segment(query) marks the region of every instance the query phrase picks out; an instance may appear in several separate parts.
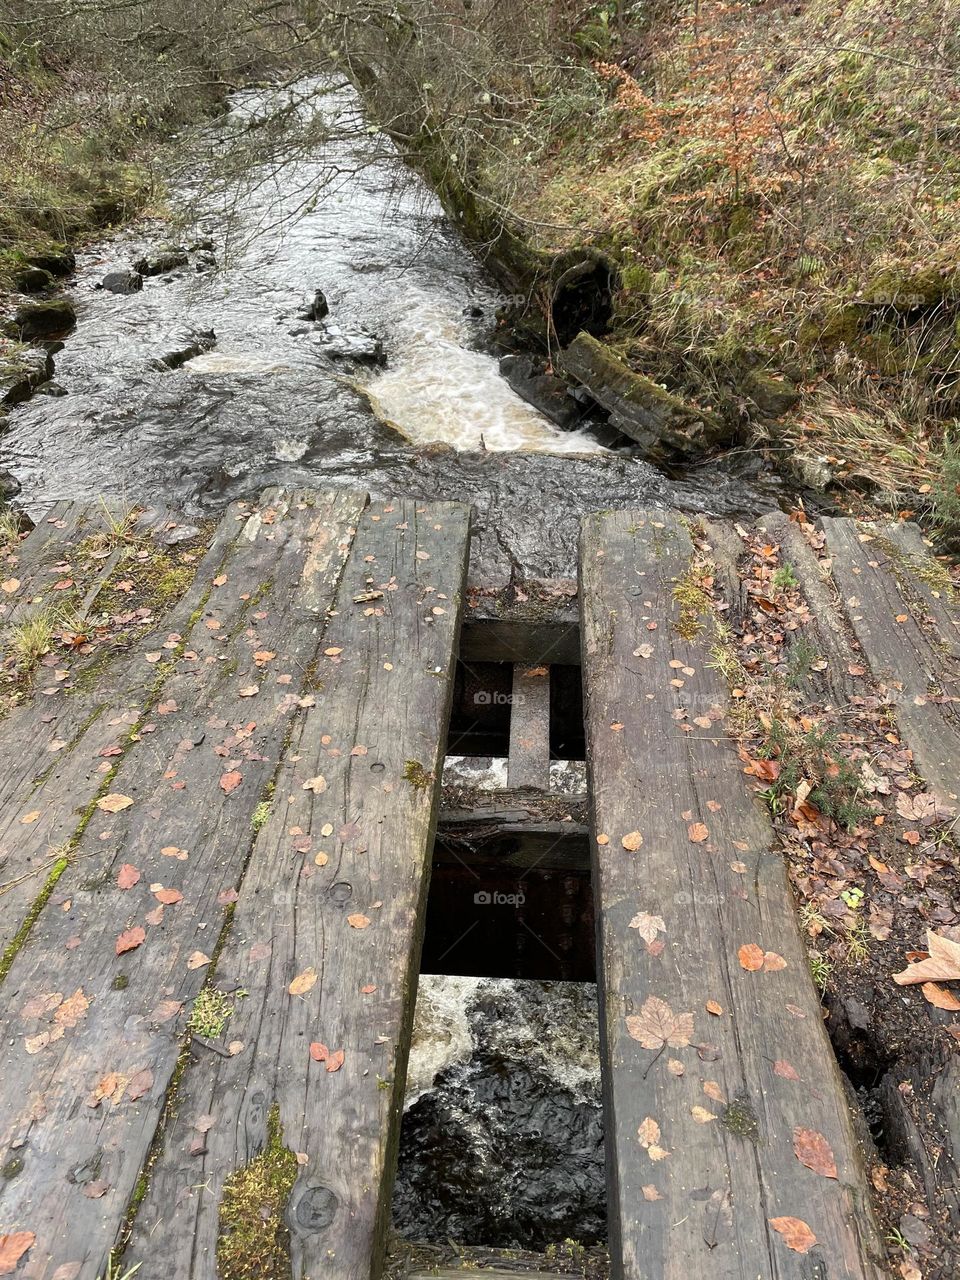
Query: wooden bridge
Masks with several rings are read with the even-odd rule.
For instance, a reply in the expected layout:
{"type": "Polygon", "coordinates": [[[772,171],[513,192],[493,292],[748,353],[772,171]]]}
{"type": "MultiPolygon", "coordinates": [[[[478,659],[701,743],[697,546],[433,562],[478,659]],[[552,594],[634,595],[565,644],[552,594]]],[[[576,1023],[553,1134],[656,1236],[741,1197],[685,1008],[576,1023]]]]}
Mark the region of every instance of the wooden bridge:
{"type": "MultiPolygon", "coordinates": [[[[96,571],[79,601],[75,653],[41,661],[33,692],[0,722],[0,1032],[0,1225],[11,1275],[48,1280],[96,1280],[138,1265],[138,1280],[239,1278],[244,1211],[255,1213],[258,1276],[285,1274],[269,1252],[280,1241],[297,1280],[375,1280],[381,1274],[432,862],[463,828],[479,822],[492,866],[526,848],[561,871],[592,849],[592,904],[572,894],[570,917],[595,923],[601,1004],[612,1275],[629,1280],[865,1280],[886,1274],[858,1142],[768,821],[725,727],[729,693],[681,589],[694,552],[686,524],[670,512],[615,512],[587,517],[582,528],[580,611],[589,815],[565,824],[548,808],[552,664],[576,660],[577,619],[514,626],[466,608],[471,512],[464,506],[353,494],[268,491],[257,504],[235,504],[197,552],[192,579],[127,647],[92,645],[82,623],[118,584],[117,532],[97,509],[62,505],[5,558],[1,624],[12,631],[75,575],[80,549],[96,545],[96,571]],[[439,813],[452,700],[460,657],[506,666],[513,698],[507,794],[439,813]],[[799,1129],[820,1136],[830,1168],[812,1168],[794,1152],[799,1129]],[[118,1242],[123,1262],[107,1273],[118,1242]]],[[[960,739],[950,710],[922,699],[935,670],[959,656],[955,622],[938,593],[907,568],[927,554],[911,529],[897,526],[881,554],[849,521],[826,521],[833,579],[799,539],[790,557],[820,618],[818,643],[828,662],[845,671],[852,645],[895,680],[898,711],[920,768],[944,796],[957,792],[960,739]],[[894,646],[889,615],[905,618],[894,646]]],[[[735,578],[736,533],[708,527],[718,574],[735,578]]],[[[140,519],[137,538],[176,542],[177,520],[157,514],[140,519]]]]}

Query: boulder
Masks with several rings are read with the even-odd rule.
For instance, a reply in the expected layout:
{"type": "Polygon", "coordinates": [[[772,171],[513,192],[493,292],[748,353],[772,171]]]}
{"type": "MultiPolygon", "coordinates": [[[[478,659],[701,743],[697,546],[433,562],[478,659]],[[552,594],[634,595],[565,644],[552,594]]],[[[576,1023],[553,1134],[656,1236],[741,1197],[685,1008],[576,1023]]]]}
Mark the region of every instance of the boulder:
{"type": "Polygon", "coordinates": [[[168,350],[151,362],[151,368],[158,371],[172,370],[178,368],[191,359],[211,349],[216,344],[216,336],[214,330],[201,331],[191,329],[177,336],[168,350]]]}
{"type": "Polygon", "coordinates": [[[30,251],[27,255],[30,265],[48,272],[53,276],[64,276],[69,274],[75,269],[76,263],[75,255],[72,250],[61,246],[30,251]]]}
{"type": "Polygon", "coordinates": [[[633,370],[605,344],[583,331],[564,350],[561,357],[564,372],[587,389],[594,401],[609,412],[611,424],[640,445],[642,456],[655,463],[668,464],[700,457],[707,451],[730,443],[730,431],[712,412],[689,403],[665,390],[650,378],[633,370]]]}
{"type": "Polygon", "coordinates": [[[511,354],[502,357],[499,363],[500,372],[516,393],[564,430],[573,430],[583,416],[583,410],[571,393],[567,383],[555,374],[547,372],[544,360],[521,354],[511,354]]]}
{"type": "Polygon", "coordinates": [[[791,381],[757,370],[751,370],[744,376],[744,389],[761,415],[769,417],[780,417],[799,403],[800,395],[798,389],[791,381]]]}
{"type": "Polygon", "coordinates": [[[130,295],[143,289],[143,275],[135,271],[122,270],[108,273],[97,287],[106,291],[122,295],[130,295]]]}
{"type": "Polygon", "coordinates": [[[68,393],[66,388],[54,380],[48,380],[39,385],[36,389],[35,394],[55,398],[65,397],[68,393]]]}
{"type": "Polygon", "coordinates": [[[348,332],[342,330],[337,326],[330,325],[314,337],[318,344],[326,355],[335,360],[349,360],[362,365],[384,367],[387,363],[387,358],[381,338],[364,330],[348,332]]]}
{"type": "Polygon", "coordinates": [[[27,265],[16,272],[14,279],[14,283],[17,290],[22,293],[37,293],[49,289],[53,283],[53,277],[51,273],[43,268],[31,265],[27,265]]]}
{"type": "Polygon", "coordinates": [[[44,349],[30,348],[6,360],[0,360],[0,404],[11,406],[21,402],[29,397],[36,388],[52,376],[54,366],[52,355],[44,349]]]}
{"type": "Polygon", "coordinates": [[[215,248],[215,243],[212,237],[205,236],[195,239],[189,246],[189,252],[212,252],[215,248]]]}
{"type": "Polygon", "coordinates": [[[189,260],[187,250],[181,246],[166,245],[161,247],[153,253],[142,257],[133,264],[133,270],[143,276],[154,276],[164,274],[186,265],[189,260]]]}
{"type": "Polygon", "coordinates": [[[14,316],[14,323],[23,341],[42,339],[65,333],[72,329],[76,323],[76,314],[73,304],[65,297],[25,301],[17,309],[14,316]]]}
{"type": "Polygon", "coordinates": [[[0,470],[0,498],[4,499],[8,499],[15,496],[20,493],[22,487],[19,481],[9,472],[5,470],[0,470]]]}
{"type": "Polygon", "coordinates": [[[217,266],[217,260],[214,253],[207,251],[201,251],[195,256],[194,265],[196,272],[201,273],[215,269],[217,266]]]}
{"type": "Polygon", "coordinates": [[[323,291],[318,289],[314,294],[312,299],[299,314],[301,319],[316,321],[322,321],[329,313],[329,306],[328,301],[323,291]]]}

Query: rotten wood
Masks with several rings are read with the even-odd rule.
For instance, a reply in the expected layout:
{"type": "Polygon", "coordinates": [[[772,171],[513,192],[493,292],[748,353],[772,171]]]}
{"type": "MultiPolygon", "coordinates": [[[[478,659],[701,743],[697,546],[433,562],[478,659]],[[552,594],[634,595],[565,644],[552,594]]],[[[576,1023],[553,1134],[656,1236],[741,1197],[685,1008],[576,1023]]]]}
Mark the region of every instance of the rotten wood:
{"type": "Polygon", "coordinates": [[[765,812],[746,786],[733,741],[717,734],[713,708],[726,706],[727,690],[710,664],[711,624],[684,590],[694,553],[687,529],[668,513],[618,512],[586,519],[581,544],[584,663],[600,959],[602,1052],[609,1178],[612,1275],[623,1280],[684,1280],[705,1271],[716,1280],[807,1280],[814,1275],[842,1274],[846,1280],[875,1280],[883,1274],[883,1249],[872,1214],[863,1164],[801,941],[785,873],[765,812]],[[837,1175],[807,1167],[794,1149],[798,1141],[830,1153],[837,1175]],[[700,717],[712,731],[697,732],[700,717]]]}
{"type": "Polygon", "coordinates": [[[517,663],[513,668],[512,689],[510,707],[510,733],[508,763],[508,785],[509,789],[528,788],[548,792],[550,788],[550,679],[549,666],[528,667],[517,663]]]}

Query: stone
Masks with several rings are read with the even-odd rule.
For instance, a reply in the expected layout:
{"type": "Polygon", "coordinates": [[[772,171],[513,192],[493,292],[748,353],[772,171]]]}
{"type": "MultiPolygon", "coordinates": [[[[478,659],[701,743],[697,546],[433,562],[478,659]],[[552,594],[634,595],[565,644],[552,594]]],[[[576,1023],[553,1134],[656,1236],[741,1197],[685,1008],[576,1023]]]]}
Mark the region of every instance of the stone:
{"type": "Polygon", "coordinates": [[[49,289],[53,283],[53,277],[50,272],[40,267],[29,265],[17,271],[14,277],[15,288],[22,293],[36,293],[49,289]]]}
{"type": "Polygon", "coordinates": [[[65,397],[68,393],[66,388],[54,380],[49,380],[40,384],[36,389],[35,394],[56,398],[65,397]]]}
{"type": "Polygon", "coordinates": [[[363,365],[382,367],[386,366],[387,359],[382,340],[378,337],[364,330],[347,332],[332,324],[315,336],[315,340],[326,355],[333,359],[341,360],[350,360],[363,365]]]}
{"type": "Polygon", "coordinates": [[[154,276],[168,273],[186,265],[189,260],[187,251],[181,246],[166,245],[161,247],[151,254],[145,255],[136,261],[133,265],[133,270],[143,276],[154,276]]]}
{"type": "Polygon", "coordinates": [[[527,355],[511,354],[502,357],[499,363],[500,372],[516,393],[564,430],[573,430],[584,416],[584,409],[577,402],[564,379],[546,371],[545,361],[527,355]]]}
{"type": "Polygon", "coordinates": [[[796,406],[800,398],[799,390],[791,381],[757,370],[749,370],[744,377],[744,389],[762,416],[780,417],[796,406]]]}
{"type": "Polygon", "coordinates": [[[33,339],[45,338],[68,332],[76,325],[76,313],[73,304],[65,296],[42,300],[32,300],[21,303],[15,312],[14,321],[22,340],[29,341],[33,339]]]}
{"type": "Polygon", "coordinates": [[[0,498],[8,499],[17,495],[21,490],[21,483],[9,472],[4,470],[0,470],[0,498]]]}
{"type": "Polygon", "coordinates": [[[70,274],[75,268],[76,260],[74,252],[64,246],[57,247],[53,246],[43,249],[31,250],[27,255],[30,265],[48,272],[53,276],[62,276],[70,274]]]}
{"type": "Polygon", "coordinates": [[[12,406],[26,400],[38,386],[51,377],[54,365],[52,355],[44,349],[30,348],[18,353],[15,357],[0,361],[0,403],[6,406],[12,406]]]}
{"type": "Polygon", "coordinates": [[[143,289],[143,275],[136,271],[122,270],[108,273],[97,287],[106,291],[122,295],[130,295],[143,289]]]}
{"type": "Polygon", "coordinates": [[[299,314],[302,319],[317,321],[323,320],[329,313],[329,306],[328,301],[323,291],[318,289],[314,294],[312,299],[299,314]]]}
{"type": "Polygon", "coordinates": [[[150,363],[152,369],[159,371],[172,370],[178,368],[191,359],[211,349],[216,344],[216,335],[213,329],[203,331],[190,329],[175,338],[170,348],[150,363]]]}

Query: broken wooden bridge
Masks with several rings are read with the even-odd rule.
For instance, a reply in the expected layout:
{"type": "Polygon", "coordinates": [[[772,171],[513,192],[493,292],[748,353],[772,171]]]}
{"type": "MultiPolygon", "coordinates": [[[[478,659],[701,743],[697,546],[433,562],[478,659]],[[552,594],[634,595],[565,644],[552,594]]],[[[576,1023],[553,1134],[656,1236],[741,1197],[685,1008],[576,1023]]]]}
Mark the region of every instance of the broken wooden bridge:
{"type": "MultiPolygon", "coordinates": [[[[682,588],[695,550],[681,517],[657,511],[596,514],[582,524],[580,616],[525,621],[467,608],[470,509],[456,504],[277,489],[227,510],[167,612],[129,647],[42,661],[34,688],[0,723],[0,918],[3,1066],[0,1088],[0,1227],[5,1273],[47,1280],[95,1280],[136,1267],[139,1280],[233,1280],[253,1247],[263,1274],[327,1280],[376,1280],[382,1268],[420,958],[448,972],[495,972],[498,929],[510,942],[503,973],[599,979],[612,1275],[629,1280],[873,1279],[885,1274],[861,1153],[768,821],[724,726],[729,692],[682,588]],[[506,758],[500,790],[443,789],[444,761],[449,754],[506,758]],[[474,908],[478,871],[497,890],[528,887],[518,926],[474,908]],[[821,1135],[834,1166],[826,1177],[794,1155],[798,1128],[821,1135]],[[559,754],[587,760],[588,777],[559,792],[551,777],[559,754]],[[255,1246],[242,1231],[253,1200],[255,1246]],[[737,960],[745,945],[761,958],[748,968],[737,960]]],[[[938,666],[959,656],[955,624],[941,596],[910,568],[928,554],[909,527],[892,529],[882,552],[848,521],[826,522],[832,571],[798,541],[790,557],[820,617],[820,650],[842,672],[851,654],[899,673],[901,726],[927,775],[948,795],[957,791],[958,726],[917,696],[938,666]],[[891,612],[914,617],[919,594],[926,620],[909,623],[911,645],[889,643],[891,612]]],[[[93,532],[104,546],[80,611],[89,620],[123,568],[110,543],[124,540],[96,508],[62,504],[6,558],[2,625],[8,638],[44,606],[93,532]]],[[[706,527],[721,590],[737,554],[730,528],[706,527]]],[[[143,517],[136,536],[165,538],[175,521],[143,517]]]]}

